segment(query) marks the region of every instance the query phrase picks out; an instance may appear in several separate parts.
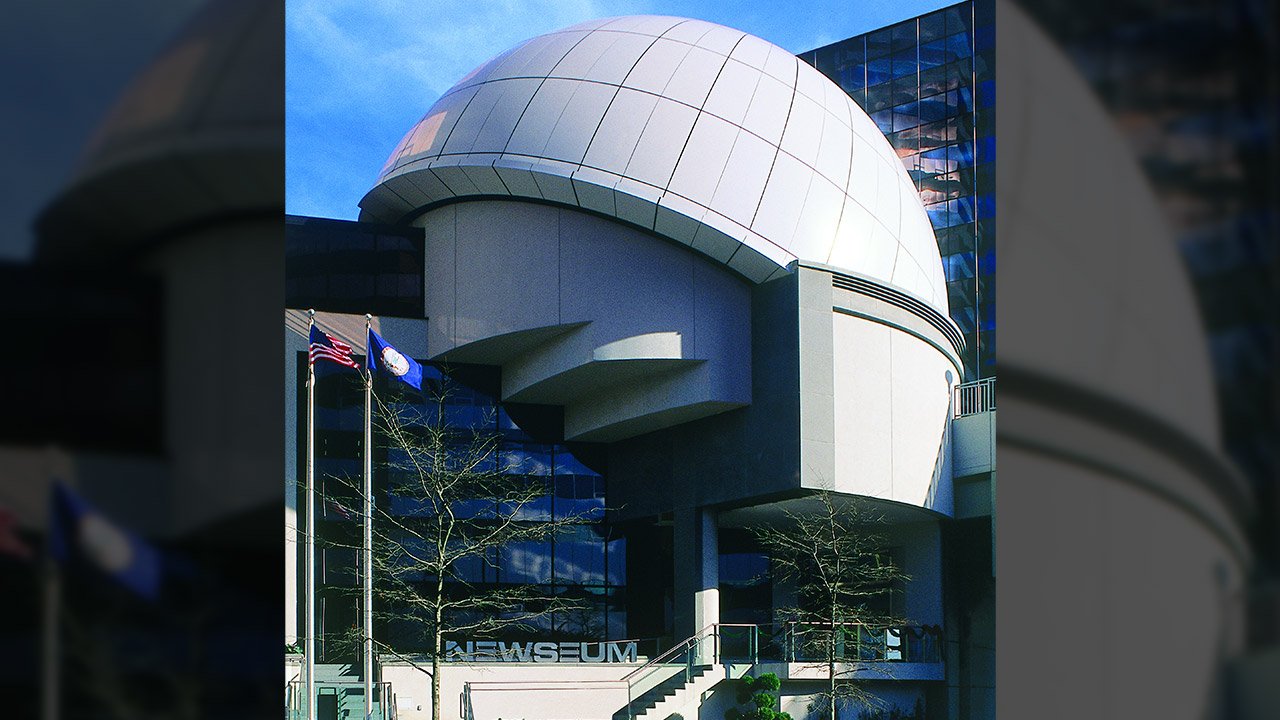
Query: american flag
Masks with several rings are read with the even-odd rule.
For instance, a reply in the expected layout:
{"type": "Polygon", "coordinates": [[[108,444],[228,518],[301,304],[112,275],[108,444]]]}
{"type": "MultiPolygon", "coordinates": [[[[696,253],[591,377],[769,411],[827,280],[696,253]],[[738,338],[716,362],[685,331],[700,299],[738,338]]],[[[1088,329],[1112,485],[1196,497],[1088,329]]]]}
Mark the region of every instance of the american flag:
{"type": "Polygon", "coordinates": [[[33,551],[20,537],[17,530],[17,520],[13,513],[7,508],[0,506],[0,553],[26,560],[33,558],[33,551]]]}
{"type": "Polygon", "coordinates": [[[320,330],[313,325],[310,332],[309,362],[313,364],[318,360],[328,360],[358,370],[358,366],[351,356],[352,347],[320,330]]]}

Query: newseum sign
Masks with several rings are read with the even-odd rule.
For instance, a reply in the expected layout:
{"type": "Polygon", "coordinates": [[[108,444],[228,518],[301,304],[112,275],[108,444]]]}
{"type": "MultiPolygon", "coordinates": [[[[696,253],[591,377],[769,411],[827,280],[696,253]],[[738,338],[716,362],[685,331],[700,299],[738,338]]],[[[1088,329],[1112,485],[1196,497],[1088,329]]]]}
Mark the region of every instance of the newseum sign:
{"type": "Polygon", "coordinates": [[[636,641],[612,642],[581,642],[569,641],[509,642],[488,640],[474,641],[445,640],[445,659],[449,661],[478,662],[588,663],[637,662],[637,645],[636,641]]]}

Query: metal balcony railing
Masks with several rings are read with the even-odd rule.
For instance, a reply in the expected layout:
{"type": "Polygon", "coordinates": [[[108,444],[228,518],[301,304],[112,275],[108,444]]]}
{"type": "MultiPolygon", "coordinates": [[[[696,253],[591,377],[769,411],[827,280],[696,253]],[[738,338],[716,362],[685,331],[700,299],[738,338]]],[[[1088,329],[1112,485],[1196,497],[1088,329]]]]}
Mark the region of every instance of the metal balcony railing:
{"type": "Polygon", "coordinates": [[[956,385],[953,390],[953,416],[957,418],[989,411],[996,410],[995,378],[988,378],[980,380],[956,385]]]}
{"type": "Polygon", "coordinates": [[[627,702],[621,709],[609,708],[616,720],[629,720],[653,702],[649,697],[669,694],[718,665],[753,665],[764,662],[825,663],[831,654],[838,663],[940,663],[945,642],[941,626],[884,627],[858,623],[842,623],[833,628],[830,624],[788,622],[768,625],[740,624],[715,624],[655,656],[617,680],[577,680],[522,682],[494,682],[472,681],[464,683],[460,711],[463,720],[476,720],[472,694],[504,691],[525,693],[550,692],[562,696],[569,691],[592,689],[627,702]]]}

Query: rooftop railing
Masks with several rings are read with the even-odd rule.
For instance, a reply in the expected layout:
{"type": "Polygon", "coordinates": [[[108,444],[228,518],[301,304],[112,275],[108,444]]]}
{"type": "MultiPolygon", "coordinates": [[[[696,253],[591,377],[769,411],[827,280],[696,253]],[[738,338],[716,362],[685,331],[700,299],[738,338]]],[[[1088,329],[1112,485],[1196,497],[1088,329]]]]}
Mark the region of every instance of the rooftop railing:
{"type": "Polygon", "coordinates": [[[996,410],[995,378],[988,378],[956,385],[953,390],[953,416],[957,418],[989,411],[996,410]]]}

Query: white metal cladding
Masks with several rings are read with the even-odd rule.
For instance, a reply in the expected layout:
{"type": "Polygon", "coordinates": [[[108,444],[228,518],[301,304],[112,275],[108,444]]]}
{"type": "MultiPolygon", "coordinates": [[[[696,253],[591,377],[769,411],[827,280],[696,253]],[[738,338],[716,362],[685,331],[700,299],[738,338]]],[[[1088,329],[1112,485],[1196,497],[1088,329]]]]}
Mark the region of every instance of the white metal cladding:
{"type": "Polygon", "coordinates": [[[778,275],[796,258],[846,269],[904,289],[947,316],[946,288],[935,237],[916,190],[896,154],[871,119],[828,79],[783,49],[739,31],[706,22],[673,17],[631,16],[590,21],[534,38],[484,63],[445,93],[395,147],[374,188],[361,200],[362,218],[394,223],[430,204],[471,196],[515,196],[576,206],[629,222],[690,246],[758,282],[778,275]]]}

